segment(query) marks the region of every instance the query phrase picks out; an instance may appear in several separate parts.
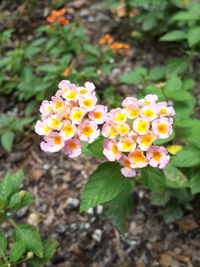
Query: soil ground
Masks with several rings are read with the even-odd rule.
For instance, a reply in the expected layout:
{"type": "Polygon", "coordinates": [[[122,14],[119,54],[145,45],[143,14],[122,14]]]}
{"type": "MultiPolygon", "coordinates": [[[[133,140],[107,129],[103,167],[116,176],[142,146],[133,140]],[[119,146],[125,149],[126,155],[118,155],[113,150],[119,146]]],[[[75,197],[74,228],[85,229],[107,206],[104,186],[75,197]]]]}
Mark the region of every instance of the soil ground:
{"type": "MultiPolygon", "coordinates": [[[[23,209],[16,217],[21,222],[28,222],[34,224],[39,230],[43,238],[55,239],[59,242],[59,247],[53,259],[46,266],[57,267],[110,267],[115,266],[126,267],[130,266],[143,267],[159,266],[186,267],[200,267],[200,232],[199,199],[197,198],[193,206],[194,210],[175,223],[167,225],[162,222],[162,208],[157,208],[150,205],[150,192],[141,186],[134,190],[133,194],[134,208],[127,221],[127,233],[122,238],[110,219],[103,219],[101,215],[103,207],[99,206],[84,213],[79,213],[79,204],[80,194],[89,174],[93,172],[97,166],[99,161],[88,157],[82,156],[75,160],[67,158],[63,153],[48,154],[40,151],[39,146],[40,138],[34,133],[16,142],[12,153],[7,154],[1,150],[0,155],[0,177],[8,171],[14,171],[21,167],[25,173],[24,187],[33,193],[36,201],[29,209],[23,209]]],[[[123,73],[132,69],[135,65],[152,66],[165,64],[168,58],[172,57],[175,51],[159,43],[154,43],[150,40],[142,44],[129,37],[129,30],[126,18],[121,20],[108,11],[104,9],[98,1],[79,0],[66,3],[66,7],[70,8],[82,25],[86,27],[90,38],[95,42],[107,32],[111,33],[116,40],[128,42],[132,47],[131,55],[118,60],[116,68],[112,70],[108,82],[116,86],[118,92],[123,95],[132,95],[138,88],[131,86],[121,86],[117,78],[123,73]]],[[[2,28],[16,27],[16,34],[20,35],[26,42],[27,33],[31,35],[32,29],[46,22],[44,18],[51,10],[52,5],[45,1],[39,1],[40,3],[34,5],[34,9],[30,12],[28,1],[3,1],[0,6],[2,15],[0,20],[4,21],[2,28]],[[7,18],[12,14],[12,19],[7,18]]],[[[14,103],[9,108],[14,110],[14,103]]],[[[5,98],[2,104],[9,100],[5,98]]]]}

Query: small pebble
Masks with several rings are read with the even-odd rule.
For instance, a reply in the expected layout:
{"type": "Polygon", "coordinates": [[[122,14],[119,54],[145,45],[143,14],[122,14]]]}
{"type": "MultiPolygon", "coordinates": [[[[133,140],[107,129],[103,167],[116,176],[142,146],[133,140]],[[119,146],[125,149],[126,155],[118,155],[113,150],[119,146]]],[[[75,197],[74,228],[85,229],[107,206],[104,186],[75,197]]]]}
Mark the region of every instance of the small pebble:
{"type": "Polygon", "coordinates": [[[85,229],[87,230],[90,229],[91,226],[90,223],[85,223],[84,228],[85,229]]]}
{"type": "Polygon", "coordinates": [[[144,198],[144,192],[143,191],[139,191],[139,198],[142,199],[144,198]]]}
{"type": "Polygon", "coordinates": [[[77,208],[79,205],[79,199],[75,198],[72,198],[70,197],[66,200],[65,207],[73,208],[77,208]]]}
{"type": "Polygon", "coordinates": [[[100,243],[102,239],[102,230],[98,229],[96,229],[93,234],[92,237],[96,242],[100,243]]]}
{"type": "Polygon", "coordinates": [[[96,213],[100,215],[101,213],[102,215],[103,210],[103,206],[102,205],[98,205],[96,208],[96,213]]]}
{"type": "Polygon", "coordinates": [[[76,223],[72,223],[70,226],[70,230],[73,232],[77,231],[78,227],[76,223]]]}
{"type": "Polygon", "coordinates": [[[93,208],[89,208],[86,212],[87,214],[92,215],[94,214],[94,209],[93,208]]]}
{"type": "Polygon", "coordinates": [[[67,225],[64,225],[57,221],[55,224],[55,229],[57,233],[62,233],[66,232],[67,227],[65,226],[67,225]]]}
{"type": "Polygon", "coordinates": [[[16,213],[17,217],[19,217],[19,218],[24,216],[28,210],[28,207],[25,207],[21,209],[16,213]]]}

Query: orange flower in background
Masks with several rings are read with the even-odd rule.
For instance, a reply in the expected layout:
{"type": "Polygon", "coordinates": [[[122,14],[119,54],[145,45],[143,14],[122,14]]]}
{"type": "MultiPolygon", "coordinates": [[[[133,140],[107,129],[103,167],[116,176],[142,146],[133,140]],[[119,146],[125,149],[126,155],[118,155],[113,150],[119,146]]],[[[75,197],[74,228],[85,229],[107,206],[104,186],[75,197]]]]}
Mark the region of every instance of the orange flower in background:
{"type": "Polygon", "coordinates": [[[113,49],[113,50],[115,54],[119,54],[126,55],[128,50],[130,49],[130,45],[125,43],[119,42],[114,42],[114,40],[111,36],[110,34],[105,34],[103,38],[99,39],[99,44],[104,45],[105,45],[109,48],[113,49]]]}
{"type": "Polygon", "coordinates": [[[99,40],[99,44],[111,44],[113,42],[113,38],[109,35],[111,34],[105,34],[104,37],[99,40]]]}
{"type": "Polygon", "coordinates": [[[66,68],[63,73],[63,76],[68,76],[71,72],[69,68],[66,68]]]}
{"type": "Polygon", "coordinates": [[[56,22],[60,25],[65,25],[70,23],[70,21],[64,17],[65,12],[66,14],[66,10],[67,9],[63,8],[58,10],[53,10],[50,15],[46,18],[47,22],[51,23],[56,22]]]}

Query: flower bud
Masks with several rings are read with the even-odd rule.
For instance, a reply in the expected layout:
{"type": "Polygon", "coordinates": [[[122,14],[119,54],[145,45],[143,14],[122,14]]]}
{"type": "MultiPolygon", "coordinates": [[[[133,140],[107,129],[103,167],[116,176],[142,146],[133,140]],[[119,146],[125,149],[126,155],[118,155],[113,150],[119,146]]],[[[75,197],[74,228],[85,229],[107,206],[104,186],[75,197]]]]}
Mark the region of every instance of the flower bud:
{"type": "Polygon", "coordinates": [[[26,258],[28,259],[32,259],[34,257],[34,253],[32,252],[28,252],[26,258]]]}
{"type": "Polygon", "coordinates": [[[26,194],[26,191],[25,190],[21,190],[19,193],[20,198],[24,198],[26,194]]]}

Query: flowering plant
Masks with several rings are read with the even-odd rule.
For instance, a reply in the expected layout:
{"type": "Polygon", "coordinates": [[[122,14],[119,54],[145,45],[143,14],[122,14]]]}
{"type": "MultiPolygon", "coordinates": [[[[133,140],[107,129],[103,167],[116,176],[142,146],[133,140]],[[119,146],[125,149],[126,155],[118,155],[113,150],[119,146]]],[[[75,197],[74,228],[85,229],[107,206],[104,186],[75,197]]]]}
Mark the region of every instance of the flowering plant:
{"type": "MultiPolygon", "coordinates": [[[[95,173],[91,175],[82,195],[81,212],[98,204],[110,201],[122,193],[122,191],[131,189],[134,183],[130,180],[125,179],[125,177],[132,178],[139,174],[139,170],[144,169],[143,176],[145,176],[146,165],[149,165],[147,175],[150,175],[151,172],[160,174],[159,169],[163,169],[169,163],[170,157],[166,149],[162,146],[154,145],[155,140],[168,138],[172,133],[172,129],[173,119],[169,117],[176,115],[174,109],[165,102],[158,102],[158,96],[150,94],[139,100],[133,97],[128,97],[123,100],[121,108],[116,108],[109,111],[106,106],[97,104],[97,98],[95,92],[95,85],[91,82],[87,82],[82,86],[77,86],[71,83],[67,80],[62,80],[58,86],[58,90],[54,96],[52,96],[51,101],[43,101],[40,108],[41,116],[41,120],[37,121],[35,128],[36,133],[45,137],[40,145],[41,149],[46,152],[57,152],[63,149],[70,158],[78,157],[82,153],[97,156],[106,158],[109,162],[105,162],[99,166],[95,173]]],[[[160,180],[161,176],[158,184],[154,187],[159,190],[161,189],[160,180]]],[[[153,190],[151,183],[147,181],[153,190]]]]}

